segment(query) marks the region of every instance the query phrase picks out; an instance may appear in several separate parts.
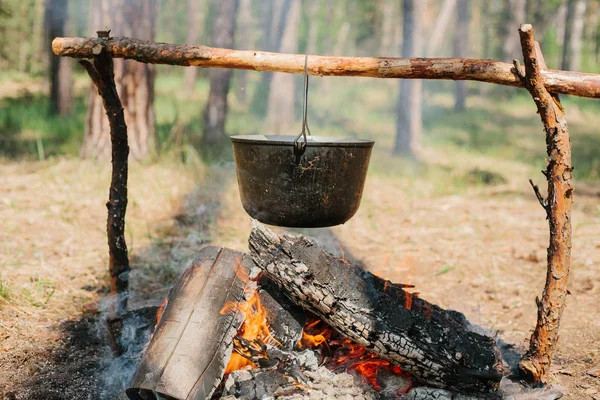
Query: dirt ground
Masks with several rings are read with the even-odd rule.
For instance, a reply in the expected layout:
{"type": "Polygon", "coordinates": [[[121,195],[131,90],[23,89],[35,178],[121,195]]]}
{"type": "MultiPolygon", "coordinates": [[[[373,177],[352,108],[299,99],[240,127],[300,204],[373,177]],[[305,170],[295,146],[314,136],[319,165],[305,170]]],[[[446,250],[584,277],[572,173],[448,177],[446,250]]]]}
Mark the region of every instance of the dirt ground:
{"type": "MultiPolygon", "coordinates": [[[[107,385],[101,372],[110,359],[110,352],[101,333],[107,289],[107,257],[104,202],[107,194],[109,171],[105,163],[60,159],[39,163],[0,163],[0,284],[0,399],[85,399],[108,398],[103,387],[107,385]]],[[[463,312],[472,322],[498,332],[503,340],[523,349],[535,322],[535,297],[541,294],[545,275],[545,250],[548,240],[547,221],[526,180],[519,174],[500,185],[467,188],[456,192],[430,190],[431,182],[416,182],[384,175],[370,175],[358,214],[344,226],[302,232],[329,240],[339,254],[360,260],[370,270],[392,281],[414,284],[421,297],[445,307],[463,312]]],[[[155,165],[133,166],[126,231],[134,270],[131,277],[134,294],[132,304],[159,302],[197,249],[210,243],[245,250],[251,222],[241,207],[231,164],[208,170],[161,162],[155,165]]],[[[573,217],[573,236],[571,293],[564,315],[559,346],[552,369],[551,382],[563,388],[566,399],[600,399],[600,380],[586,373],[600,364],[600,193],[583,185],[577,187],[573,217]]]]}

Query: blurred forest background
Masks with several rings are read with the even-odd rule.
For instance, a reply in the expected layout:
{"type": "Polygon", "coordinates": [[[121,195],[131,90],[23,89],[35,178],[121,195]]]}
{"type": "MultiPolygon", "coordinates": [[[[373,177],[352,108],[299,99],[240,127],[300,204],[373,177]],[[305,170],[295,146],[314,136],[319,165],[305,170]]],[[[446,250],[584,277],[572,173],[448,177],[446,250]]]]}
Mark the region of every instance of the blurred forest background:
{"type": "MultiPolygon", "coordinates": [[[[97,29],[110,28],[113,36],[129,36],[151,40],[231,48],[329,55],[371,56],[492,58],[508,62],[522,57],[517,32],[520,22],[533,23],[549,68],[600,73],[600,2],[593,0],[512,0],[492,1],[470,0],[275,0],[271,1],[249,0],[0,0],[0,157],[42,159],[61,154],[94,158],[109,154],[108,127],[101,104],[82,68],[73,59],[60,59],[51,53],[50,44],[55,36],[94,36],[97,29]]],[[[373,137],[386,152],[423,160],[428,150],[453,148],[541,164],[544,155],[540,125],[533,126],[534,118],[516,124],[511,110],[526,108],[533,118],[534,108],[522,90],[465,82],[378,81],[369,79],[317,78],[311,81],[309,118],[315,134],[373,137]],[[532,136],[519,134],[524,128],[540,134],[532,136]]],[[[149,161],[168,153],[185,159],[224,156],[215,150],[227,135],[254,133],[295,134],[299,129],[302,77],[280,74],[145,65],[116,60],[116,77],[128,120],[132,158],[149,161]]],[[[595,180],[600,176],[600,161],[594,159],[585,128],[573,130],[576,177],[595,180]]],[[[567,99],[567,117],[586,109],[600,110],[595,100],[567,99]]]]}

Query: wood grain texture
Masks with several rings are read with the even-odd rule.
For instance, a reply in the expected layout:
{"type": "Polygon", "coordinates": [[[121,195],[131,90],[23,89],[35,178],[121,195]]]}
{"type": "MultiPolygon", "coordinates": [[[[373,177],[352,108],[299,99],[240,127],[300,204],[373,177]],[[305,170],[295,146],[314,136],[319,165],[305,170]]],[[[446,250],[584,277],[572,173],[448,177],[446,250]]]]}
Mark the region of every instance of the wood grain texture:
{"type": "Polygon", "coordinates": [[[498,389],[503,370],[499,351],[493,339],[471,331],[465,317],[457,312],[444,310],[402,290],[402,286],[390,283],[342,259],[334,257],[303,236],[278,236],[263,226],[256,223],[251,233],[249,242],[254,262],[294,303],[317,315],[340,333],[385,359],[398,364],[421,382],[431,386],[469,392],[492,392],[498,389]]]}
{"type": "MultiPolygon", "coordinates": [[[[280,72],[299,74],[304,74],[304,55],[218,48],[149,42],[125,37],[105,38],[92,38],[58,37],[53,40],[52,49],[56,55],[80,58],[91,58],[102,49],[117,58],[133,59],[145,63],[280,72]]],[[[469,80],[518,87],[524,87],[511,64],[489,60],[454,58],[396,58],[374,57],[340,57],[311,55],[308,59],[308,70],[310,75],[325,76],[355,76],[381,78],[469,80]]],[[[542,72],[543,83],[549,91],[583,97],[600,98],[600,75],[556,70],[546,70],[542,72]]]]}
{"type": "Polygon", "coordinates": [[[191,267],[186,270],[170,292],[168,305],[164,311],[160,322],[144,356],[131,386],[127,391],[128,398],[135,400],[155,399],[153,392],[175,399],[190,399],[199,400],[209,398],[221,380],[232,351],[233,338],[245,318],[244,314],[238,309],[231,313],[223,315],[219,312],[228,301],[236,303],[242,301],[247,291],[254,288],[252,282],[245,283],[236,275],[236,267],[241,265],[244,254],[230,250],[216,247],[206,247],[201,252],[191,267]]]}

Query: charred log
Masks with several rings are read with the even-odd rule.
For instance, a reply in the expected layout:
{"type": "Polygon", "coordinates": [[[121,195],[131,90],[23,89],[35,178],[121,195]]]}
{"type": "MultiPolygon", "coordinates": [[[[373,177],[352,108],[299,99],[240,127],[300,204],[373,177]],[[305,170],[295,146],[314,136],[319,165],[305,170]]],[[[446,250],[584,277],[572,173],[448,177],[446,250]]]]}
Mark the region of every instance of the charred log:
{"type": "Polygon", "coordinates": [[[245,299],[245,293],[254,289],[252,282],[243,280],[236,272],[241,266],[243,254],[231,250],[215,247],[207,247],[202,250],[194,263],[181,277],[170,293],[168,304],[162,315],[160,322],[144,356],[131,386],[127,391],[128,397],[133,400],[154,400],[158,398],[183,399],[206,399],[210,397],[220,382],[231,355],[234,337],[245,317],[235,304],[245,299]],[[221,314],[220,311],[227,302],[234,305],[231,313],[221,314]]]}
{"type": "Polygon", "coordinates": [[[249,242],[255,264],[296,304],[317,315],[342,334],[383,358],[399,365],[417,379],[430,386],[468,392],[490,392],[498,389],[503,370],[500,353],[493,339],[471,331],[468,323],[462,314],[444,310],[403,290],[400,285],[394,285],[342,259],[334,257],[303,236],[278,236],[263,226],[257,224],[252,231],[249,242]]]}
{"type": "Polygon", "coordinates": [[[302,332],[307,319],[304,310],[293,303],[279,291],[276,285],[270,282],[266,281],[260,283],[261,288],[258,293],[263,307],[268,311],[267,316],[267,321],[269,325],[269,329],[273,337],[284,349],[292,350],[302,337],[302,332]]]}

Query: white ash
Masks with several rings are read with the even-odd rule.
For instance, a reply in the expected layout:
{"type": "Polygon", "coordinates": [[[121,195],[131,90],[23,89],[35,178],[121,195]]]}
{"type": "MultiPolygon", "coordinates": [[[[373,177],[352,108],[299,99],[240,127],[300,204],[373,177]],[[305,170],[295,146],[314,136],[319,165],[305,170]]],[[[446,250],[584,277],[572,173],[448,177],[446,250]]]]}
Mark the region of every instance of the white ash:
{"type": "MultiPolygon", "coordinates": [[[[111,358],[106,362],[105,367],[101,374],[101,380],[104,391],[100,394],[100,398],[107,399],[128,399],[125,395],[124,390],[129,383],[135,373],[138,364],[151,336],[151,329],[148,328],[144,320],[133,313],[123,324],[121,335],[118,339],[124,349],[124,353],[116,358],[111,358]]],[[[104,299],[102,303],[102,318],[99,319],[103,322],[98,327],[100,330],[99,334],[106,335],[108,331],[105,324],[106,319],[110,313],[110,310],[115,308],[117,303],[116,296],[111,296],[104,299]]],[[[107,348],[107,358],[112,357],[107,348]]]]}
{"type": "Polygon", "coordinates": [[[312,371],[316,371],[319,366],[319,360],[315,352],[311,350],[306,350],[302,351],[296,351],[295,354],[296,357],[300,366],[306,370],[312,371]]]}
{"type": "Polygon", "coordinates": [[[401,400],[556,400],[561,398],[564,394],[557,388],[552,386],[541,388],[533,388],[523,385],[508,378],[504,378],[501,382],[500,389],[497,393],[483,394],[471,394],[457,393],[442,389],[426,387],[418,387],[413,389],[406,395],[401,400]]]}
{"type": "Polygon", "coordinates": [[[230,374],[225,383],[225,390],[220,400],[249,400],[253,399],[270,400],[325,400],[329,399],[336,400],[376,400],[377,396],[372,389],[366,388],[364,384],[357,382],[353,376],[345,372],[339,373],[333,372],[324,366],[320,366],[316,371],[304,371],[307,383],[301,386],[293,378],[262,369],[255,370],[235,371],[230,374]],[[277,379],[273,375],[277,374],[277,379]]]}

